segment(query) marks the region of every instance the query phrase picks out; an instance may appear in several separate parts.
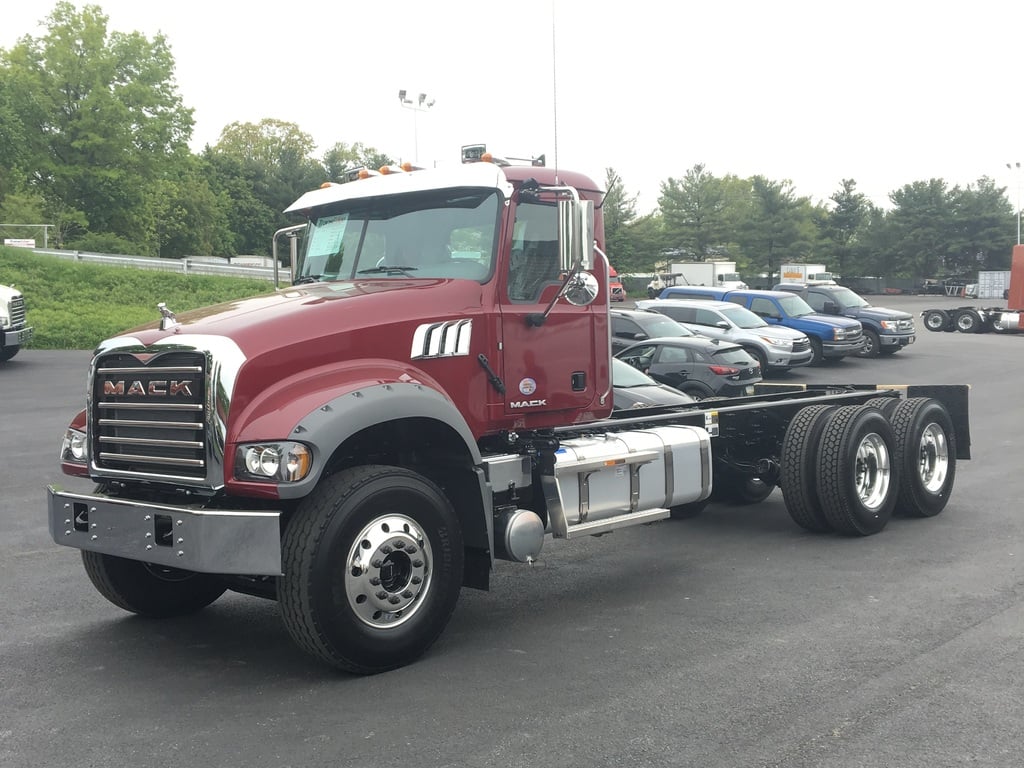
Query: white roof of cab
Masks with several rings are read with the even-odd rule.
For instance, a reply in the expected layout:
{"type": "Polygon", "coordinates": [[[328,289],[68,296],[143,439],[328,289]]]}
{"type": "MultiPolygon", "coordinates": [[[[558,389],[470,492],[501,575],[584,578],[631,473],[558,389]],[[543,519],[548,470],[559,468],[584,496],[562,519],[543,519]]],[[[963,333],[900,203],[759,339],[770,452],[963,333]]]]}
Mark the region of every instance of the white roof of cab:
{"type": "Polygon", "coordinates": [[[512,186],[500,168],[492,163],[481,162],[446,167],[442,168],[390,173],[340,184],[334,184],[307,192],[286,209],[285,213],[297,212],[341,201],[355,199],[412,192],[465,187],[495,188],[508,197],[512,194],[512,186]]]}

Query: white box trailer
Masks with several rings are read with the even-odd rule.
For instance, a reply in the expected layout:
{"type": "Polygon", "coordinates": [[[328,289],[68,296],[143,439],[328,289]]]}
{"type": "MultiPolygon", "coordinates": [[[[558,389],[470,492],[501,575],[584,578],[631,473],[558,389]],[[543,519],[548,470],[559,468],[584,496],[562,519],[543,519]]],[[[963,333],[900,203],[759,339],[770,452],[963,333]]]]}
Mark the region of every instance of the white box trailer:
{"type": "Polygon", "coordinates": [[[835,282],[833,275],[826,269],[826,265],[818,264],[791,263],[780,266],[780,282],[784,283],[831,284],[835,282]]]}

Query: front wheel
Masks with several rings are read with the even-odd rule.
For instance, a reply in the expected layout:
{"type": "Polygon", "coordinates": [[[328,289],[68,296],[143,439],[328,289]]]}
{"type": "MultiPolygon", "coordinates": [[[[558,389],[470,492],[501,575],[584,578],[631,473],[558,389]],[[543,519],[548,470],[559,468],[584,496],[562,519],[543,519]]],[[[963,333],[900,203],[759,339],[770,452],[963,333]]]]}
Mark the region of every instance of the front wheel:
{"type": "Polygon", "coordinates": [[[812,351],[812,358],[811,365],[822,365],[825,361],[823,350],[823,346],[821,340],[815,337],[809,337],[812,351]]]}
{"type": "Polygon", "coordinates": [[[5,362],[13,358],[21,348],[17,346],[11,347],[0,347],[0,362],[5,362]]]}
{"type": "Polygon", "coordinates": [[[865,343],[858,353],[858,357],[869,358],[874,358],[878,357],[881,351],[881,343],[878,334],[873,330],[865,328],[864,333],[864,337],[865,343]]]}
{"type": "Polygon", "coordinates": [[[956,328],[962,333],[980,333],[983,328],[982,320],[978,314],[969,310],[959,312],[956,316],[955,321],[956,328]]]}
{"type": "Polygon", "coordinates": [[[288,632],[302,649],[334,666],[358,674],[373,674],[408,664],[424,653],[443,631],[457,603],[463,576],[463,549],[461,529],[450,501],[432,481],[408,469],[388,466],[367,466],[347,469],[325,479],[299,507],[286,528],[282,541],[283,576],[279,579],[278,596],[281,613],[288,632]]]}
{"type": "Polygon", "coordinates": [[[90,551],[83,550],[81,554],[86,574],[97,590],[113,604],[127,611],[151,618],[168,618],[192,614],[212,603],[226,591],[227,587],[220,577],[151,564],[90,551]]]}

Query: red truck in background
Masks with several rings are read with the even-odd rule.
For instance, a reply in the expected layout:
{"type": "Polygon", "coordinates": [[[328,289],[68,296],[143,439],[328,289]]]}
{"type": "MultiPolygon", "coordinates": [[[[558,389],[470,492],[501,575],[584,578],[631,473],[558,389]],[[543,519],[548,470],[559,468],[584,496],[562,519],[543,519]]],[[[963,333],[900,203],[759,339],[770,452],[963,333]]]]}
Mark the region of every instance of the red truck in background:
{"type": "Polygon", "coordinates": [[[445,628],[463,586],[486,590],[495,559],[534,563],[547,540],[604,534],[623,527],[693,515],[714,498],[756,504],[779,486],[794,523],[810,531],[863,537],[883,530],[894,511],[925,518],[942,512],[953,489],[957,460],[970,458],[967,386],[764,385],[752,396],[667,408],[613,412],[609,317],[610,267],[603,250],[602,191],[590,178],[572,171],[508,163],[475,146],[464,148],[462,165],[425,170],[382,168],[310,191],[287,209],[306,222],[287,232],[300,238],[289,284],[269,294],[181,314],[161,304],[158,320],[100,343],[90,364],[86,402],[67,428],[60,451],[62,472],[97,484],[90,494],[49,486],[48,517],[53,541],[80,550],[88,579],[104,597],[127,611],[154,617],[180,616],[207,607],[227,590],[274,599],[296,645],[328,664],[361,675],[409,664],[428,648],[445,628]]]}
{"type": "Polygon", "coordinates": [[[955,307],[940,307],[925,309],[921,314],[924,326],[930,331],[958,331],[964,333],[981,333],[989,331],[1001,333],[1024,332],[1024,245],[1018,244],[1012,250],[1009,288],[1006,295],[1008,305],[1004,308],[967,306],[955,307]]]}
{"type": "Polygon", "coordinates": [[[623,302],[627,297],[627,293],[617,271],[613,267],[609,265],[609,296],[611,301],[623,302]]]}

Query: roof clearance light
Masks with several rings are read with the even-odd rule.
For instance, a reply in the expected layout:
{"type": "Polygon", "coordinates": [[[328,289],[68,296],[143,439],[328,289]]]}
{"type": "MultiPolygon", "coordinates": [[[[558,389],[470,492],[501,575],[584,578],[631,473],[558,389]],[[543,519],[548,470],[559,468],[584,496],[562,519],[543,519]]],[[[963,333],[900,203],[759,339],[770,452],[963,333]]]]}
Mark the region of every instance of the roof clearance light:
{"type": "Polygon", "coordinates": [[[490,163],[494,163],[493,156],[490,152],[485,152],[479,157],[480,161],[490,163]]]}
{"type": "Polygon", "coordinates": [[[414,168],[411,163],[407,162],[406,162],[401,165],[401,169],[406,172],[410,172],[415,169],[414,168]]]}
{"type": "Polygon", "coordinates": [[[379,168],[380,174],[385,175],[392,173],[392,169],[389,165],[384,165],[379,168]]]}
{"type": "Polygon", "coordinates": [[[357,177],[360,179],[364,179],[369,178],[370,174],[369,170],[365,168],[361,168],[358,172],[357,177]]]}

